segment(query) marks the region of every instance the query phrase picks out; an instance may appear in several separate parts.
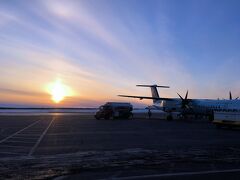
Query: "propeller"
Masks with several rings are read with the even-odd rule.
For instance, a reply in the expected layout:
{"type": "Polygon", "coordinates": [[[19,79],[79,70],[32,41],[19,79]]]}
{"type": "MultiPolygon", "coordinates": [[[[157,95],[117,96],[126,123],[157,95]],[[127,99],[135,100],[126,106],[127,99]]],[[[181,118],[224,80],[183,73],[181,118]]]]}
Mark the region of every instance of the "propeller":
{"type": "MultiPolygon", "coordinates": [[[[229,100],[232,100],[233,98],[232,99],[232,94],[230,90],[229,95],[229,100]]],[[[236,100],[238,100],[240,98],[238,97],[236,98],[235,99],[236,100]]]]}
{"type": "Polygon", "coordinates": [[[189,108],[188,103],[189,105],[190,101],[188,98],[188,90],[186,94],[184,99],[179,93],[177,93],[180,98],[182,102],[181,103],[181,107],[182,109],[189,108]]]}

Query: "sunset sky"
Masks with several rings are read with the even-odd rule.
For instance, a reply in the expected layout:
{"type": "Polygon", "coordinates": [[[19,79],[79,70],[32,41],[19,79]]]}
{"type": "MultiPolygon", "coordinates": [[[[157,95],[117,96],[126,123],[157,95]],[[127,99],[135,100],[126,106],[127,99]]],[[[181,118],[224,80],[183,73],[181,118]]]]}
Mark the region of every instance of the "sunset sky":
{"type": "Polygon", "coordinates": [[[136,84],[149,84],[170,85],[170,89],[160,89],[160,95],[164,97],[177,97],[176,92],[183,94],[189,89],[189,98],[228,98],[228,93],[230,89],[235,97],[240,96],[240,83],[239,79],[240,73],[240,1],[226,0],[155,0],[43,0],[39,1],[25,0],[0,0],[0,106],[43,107],[55,106],[64,107],[96,107],[107,101],[127,101],[148,104],[152,102],[119,98],[117,94],[125,94],[150,96],[149,89],[135,87],[136,84]],[[54,102],[51,92],[59,90],[54,89],[54,83],[60,83],[68,91],[65,98],[59,103],[54,102]]]}

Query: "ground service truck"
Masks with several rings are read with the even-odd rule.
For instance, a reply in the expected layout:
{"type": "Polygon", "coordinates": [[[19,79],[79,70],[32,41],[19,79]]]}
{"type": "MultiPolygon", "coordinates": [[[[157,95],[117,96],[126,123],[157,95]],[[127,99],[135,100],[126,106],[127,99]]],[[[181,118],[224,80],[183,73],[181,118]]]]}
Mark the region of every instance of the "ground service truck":
{"type": "Polygon", "coordinates": [[[107,102],[107,103],[99,107],[99,110],[96,112],[95,117],[97,119],[113,119],[128,118],[132,116],[132,112],[133,108],[131,104],[130,103],[114,102],[107,102]]]}

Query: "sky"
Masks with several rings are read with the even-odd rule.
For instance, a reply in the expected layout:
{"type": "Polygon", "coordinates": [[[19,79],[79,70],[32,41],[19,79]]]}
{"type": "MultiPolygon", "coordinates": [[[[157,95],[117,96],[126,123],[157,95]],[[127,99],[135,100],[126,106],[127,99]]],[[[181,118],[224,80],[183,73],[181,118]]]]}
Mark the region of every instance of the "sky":
{"type": "Polygon", "coordinates": [[[143,101],[121,98],[116,95],[121,94],[150,96],[150,90],[146,88],[137,88],[135,84],[148,84],[169,85],[171,89],[159,89],[161,97],[177,97],[177,92],[184,95],[188,89],[190,98],[228,98],[228,94],[231,89],[234,97],[240,96],[240,83],[239,79],[240,71],[240,18],[240,1],[226,0],[126,0],[30,0],[0,0],[0,106],[23,107],[96,107],[107,101],[129,101],[140,106],[152,103],[149,101],[143,101]],[[53,102],[50,86],[56,82],[60,82],[71,91],[60,103],[53,102]]]}

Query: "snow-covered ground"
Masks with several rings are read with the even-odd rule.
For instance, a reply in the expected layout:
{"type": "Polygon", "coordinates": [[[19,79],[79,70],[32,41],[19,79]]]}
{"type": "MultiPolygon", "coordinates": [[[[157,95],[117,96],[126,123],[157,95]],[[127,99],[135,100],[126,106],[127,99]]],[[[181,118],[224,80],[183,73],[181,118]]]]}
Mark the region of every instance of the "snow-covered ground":
{"type": "Polygon", "coordinates": [[[216,168],[219,163],[224,167],[236,167],[236,164],[239,163],[239,152],[232,150],[229,148],[215,150],[212,149],[208,151],[199,149],[191,149],[183,151],[165,151],[141,149],[128,149],[117,151],[90,151],[50,156],[28,156],[9,158],[1,158],[0,175],[0,179],[47,179],[65,175],[69,175],[78,173],[82,173],[85,171],[90,172],[94,173],[98,170],[106,171],[104,170],[127,169],[141,167],[144,169],[148,168],[157,169],[157,173],[182,172],[202,170],[204,166],[206,169],[216,168]]]}

